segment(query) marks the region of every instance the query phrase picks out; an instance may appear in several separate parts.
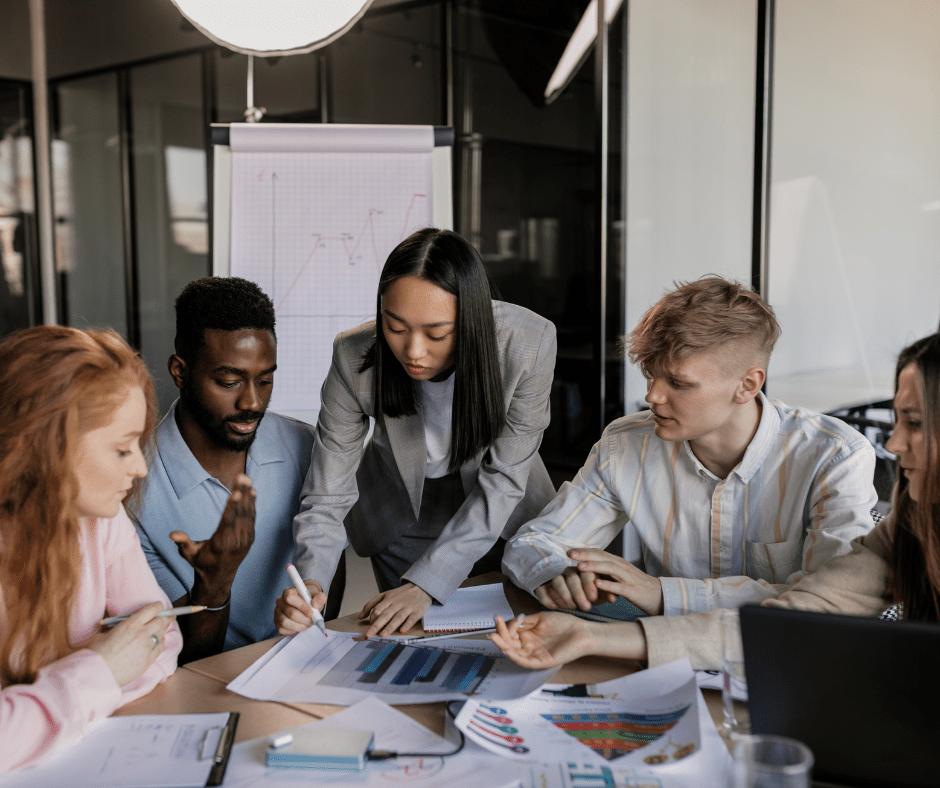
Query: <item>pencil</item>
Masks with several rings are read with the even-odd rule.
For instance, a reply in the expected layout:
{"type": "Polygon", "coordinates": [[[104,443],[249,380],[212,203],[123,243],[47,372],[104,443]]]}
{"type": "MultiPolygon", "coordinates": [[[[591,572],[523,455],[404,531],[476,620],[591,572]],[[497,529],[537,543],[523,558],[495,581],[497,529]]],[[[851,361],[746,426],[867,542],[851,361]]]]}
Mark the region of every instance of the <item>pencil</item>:
{"type": "MultiPolygon", "coordinates": [[[[187,615],[200,612],[206,609],[206,606],[196,605],[194,606],[185,606],[162,610],[154,617],[163,617],[187,615]]],[[[99,623],[103,626],[112,626],[128,619],[131,615],[121,615],[102,619],[99,623]]]]}

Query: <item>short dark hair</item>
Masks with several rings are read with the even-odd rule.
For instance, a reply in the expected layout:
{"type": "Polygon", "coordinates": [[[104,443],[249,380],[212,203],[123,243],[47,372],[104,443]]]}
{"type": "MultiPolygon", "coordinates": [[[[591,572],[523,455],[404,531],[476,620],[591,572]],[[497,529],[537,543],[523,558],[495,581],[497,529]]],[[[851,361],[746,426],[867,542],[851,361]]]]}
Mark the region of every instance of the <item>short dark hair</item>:
{"type": "Polygon", "coordinates": [[[504,425],[506,417],[492,303],[492,290],[480,255],[472,245],[454,232],[432,228],[417,231],[400,243],[390,254],[380,275],[376,305],[376,342],[366,351],[360,372],[374,366],[375,418],[412,415],[416,413],[416,384],[406,373],[387,345],[382,329],[382,296],[391,283],[404,276],[420,277],[454,295],[457,300],[454,388],[452,412],[452,433],[449,464],[450,472],[458,470],[462,464],[493,443],[504,425]]]}
{"type": "Polygon", "coordinates": [[[203,277],[190,282],[183,290],[175,302],[176,320],[175,353],[188,363],[193,361],[204,342],[204,332],[207,328],[231,331],[243,329],[268,330],[276,337],[274,307],[269,297],[254,283],[238,277],[203,277]]]}

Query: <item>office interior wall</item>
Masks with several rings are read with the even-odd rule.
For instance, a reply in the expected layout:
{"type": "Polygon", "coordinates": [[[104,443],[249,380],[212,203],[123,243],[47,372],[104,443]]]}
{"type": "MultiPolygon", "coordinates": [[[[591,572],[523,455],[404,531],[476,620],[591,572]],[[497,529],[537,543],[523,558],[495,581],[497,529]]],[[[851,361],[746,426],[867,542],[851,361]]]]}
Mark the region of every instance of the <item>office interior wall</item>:
{"type": "MultiPolygon", "coordinates": [[[[751,227],[756,9],[754,0],[714,0],[705,4],[696,0],[632,0],[629,4],[626,97],[626,138],[625,333],[635,325],[645,310],[678,280],[689,280],[713,272],[749,283],[751,227]]],[[[625,364],[625,410],[631,412],[642,406],[646,388],[643,376],[635,366],[625,364]]]]}
{"type": "Polygon", "coordinates": [[[0,27],[3,31],[0,49],[0,78],[27,80],[31,80],[31,59],[29,5],[29,0],[0,0],[0,27]]]}
{"type": "Polygon", "coordinates": [[[165,55],[207,45],[209,40],[184,19],[170,0],[45,0],[47,64],[50,79],[165,55]]]}
{"type": "Polygon", "coordinates": [[[770,219],[769,295],[784,328],[771,364],[768,388],[770,395],[824,408],[838,397],[891,396],[894,357],[904,344],[937,328],[940,307],[940,3],[903,0],[777,0],[770,219]]]}

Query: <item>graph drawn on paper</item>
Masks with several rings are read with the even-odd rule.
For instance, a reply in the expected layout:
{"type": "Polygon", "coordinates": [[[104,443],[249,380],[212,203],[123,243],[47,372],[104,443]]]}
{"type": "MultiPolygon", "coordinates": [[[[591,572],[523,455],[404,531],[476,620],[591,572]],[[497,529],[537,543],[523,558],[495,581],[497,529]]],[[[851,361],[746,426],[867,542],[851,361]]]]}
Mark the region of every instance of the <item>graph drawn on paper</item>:
{"type": "Polygon", "coordinates": [[[275,303],[278,339],[278,367],[271,407],[280,411],[318,411],[320,388],[328,372],[335,334],[375,318],[377,279],[390,251],[414,230],[431,225],[432,209],[431,153],[242,153],[233,156],[230,273],[256,282],[275,303]]]}

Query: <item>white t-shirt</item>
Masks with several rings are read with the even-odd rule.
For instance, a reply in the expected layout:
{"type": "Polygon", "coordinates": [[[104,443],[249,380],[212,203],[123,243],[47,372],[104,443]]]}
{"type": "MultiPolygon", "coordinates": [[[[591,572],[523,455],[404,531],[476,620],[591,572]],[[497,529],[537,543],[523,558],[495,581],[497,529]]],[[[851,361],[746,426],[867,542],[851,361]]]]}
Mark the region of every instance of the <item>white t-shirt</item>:
{"type": "Polygon", "coordinates": [[[421,415],[423,420],[427,453],[425,478],[438,478],[448,475],[448,469],[451,439],[453,394],[455,374],[451,374],[444,380],[438,382],[432,381],[421,381],[419,385],[421,402],[421,415]]]}

